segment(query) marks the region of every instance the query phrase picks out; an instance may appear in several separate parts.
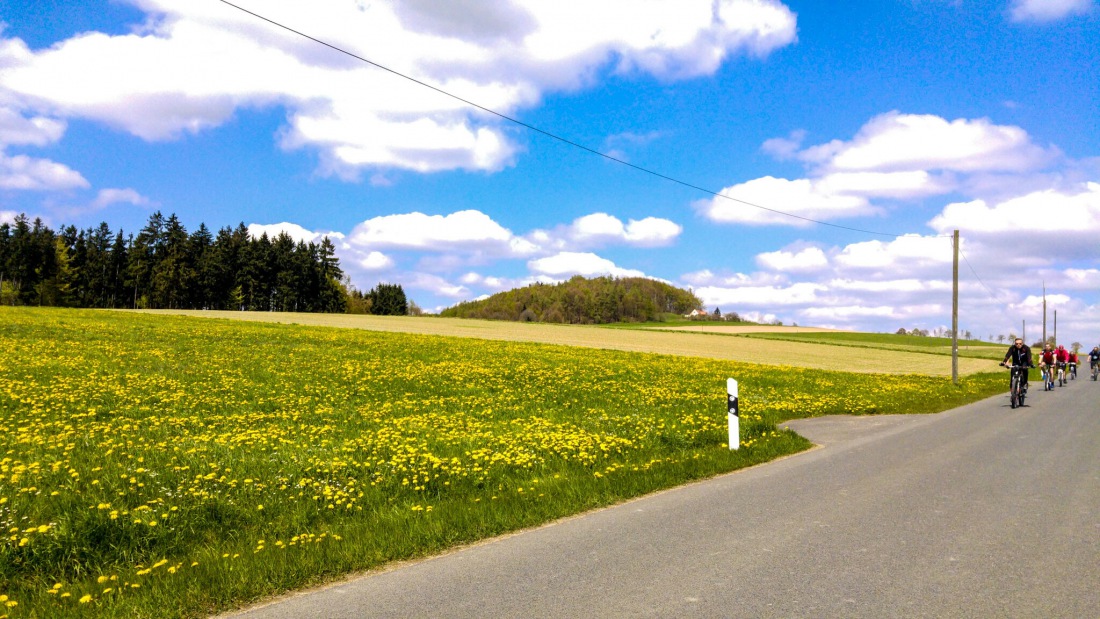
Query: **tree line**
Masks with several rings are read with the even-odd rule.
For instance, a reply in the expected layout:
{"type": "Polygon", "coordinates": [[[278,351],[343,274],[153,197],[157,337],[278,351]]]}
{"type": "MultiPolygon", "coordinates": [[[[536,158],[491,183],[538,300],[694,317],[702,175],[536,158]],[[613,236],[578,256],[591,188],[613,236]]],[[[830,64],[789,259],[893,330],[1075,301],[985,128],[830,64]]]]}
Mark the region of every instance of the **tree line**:
{"type": "Polygon", "coordinates": [[[68,225],[55,232],[37,218],[32,222],[22,213],[11,223],[0,224],[0,304],[113,308],[198,309],[317,312],[345,312],[349,296],[333,243],[326,236],[318,243],[296,242],[284,232],[271,239],[266,233],[255,239],[242,222],[236,228],[224,227],[215,234],[203,223],[189,234],[174,213],[166,218],[157,210],[136,234],[112,231],[106,222],[83,230],[68,225]]]}
{"type": "Polygon", "coordinates": [[[617,322],[641,322],[662,320],[669,313],[683,315],[702,307],[702,302],[694,293],[654,280],[636,277],[624,278],[600,277],[588,279],[578,275],[560,284],[536,284],[496,294],[486,299],[462,303],[442,311],[441,316],[503,320],[582,324],[603,324],[617,322]]]}

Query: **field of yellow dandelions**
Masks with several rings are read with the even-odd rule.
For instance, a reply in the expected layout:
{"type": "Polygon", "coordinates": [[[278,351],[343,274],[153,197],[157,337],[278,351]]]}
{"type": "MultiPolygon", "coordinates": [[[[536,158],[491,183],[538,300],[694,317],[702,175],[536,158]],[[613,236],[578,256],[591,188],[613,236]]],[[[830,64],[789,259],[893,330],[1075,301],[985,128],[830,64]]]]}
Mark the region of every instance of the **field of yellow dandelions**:
{"type": "Polygon", "coordinates": [[[0,307],[0,617],[132,616],[198,616],[399,559],[417,556],[796,452],[809,446],[803,438],[774,429],[778,420],[834,413],[931,412],[999,391],[1003,377],[978,375],[954,388],[947,379],[916,376],[872,376],[560,346],[110,312],[0,307]],[[732,375],[741,383],[743,448],[731,452],[726,444],[725,380],[732,375]]]}

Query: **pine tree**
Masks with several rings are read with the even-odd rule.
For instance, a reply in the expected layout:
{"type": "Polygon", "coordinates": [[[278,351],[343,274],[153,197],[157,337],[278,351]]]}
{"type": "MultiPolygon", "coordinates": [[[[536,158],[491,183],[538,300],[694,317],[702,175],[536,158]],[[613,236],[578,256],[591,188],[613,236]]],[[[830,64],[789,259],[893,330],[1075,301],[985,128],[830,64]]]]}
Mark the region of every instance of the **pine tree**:
{"type": "Polygon", "coordinates": [[[375,315],[406,315],[408,311],[407,298],[401,285],[380,283],[368,293],[371,303],[371,313],[375,315]]]}

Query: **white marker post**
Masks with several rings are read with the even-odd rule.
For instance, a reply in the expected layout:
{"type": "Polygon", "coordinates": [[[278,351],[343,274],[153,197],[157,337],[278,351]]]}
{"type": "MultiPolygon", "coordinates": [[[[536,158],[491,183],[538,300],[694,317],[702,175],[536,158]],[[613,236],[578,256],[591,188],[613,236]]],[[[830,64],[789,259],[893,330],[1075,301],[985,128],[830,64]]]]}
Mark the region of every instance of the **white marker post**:
{"type": "Polygon", "coordinates": [[[738,382],[734,379],[730,377],[727,381],[728,403],[729,443],[729,449],[734,450],[739,449],[740,438],[739,437],[739,419],[738,396],[738,382]]]}

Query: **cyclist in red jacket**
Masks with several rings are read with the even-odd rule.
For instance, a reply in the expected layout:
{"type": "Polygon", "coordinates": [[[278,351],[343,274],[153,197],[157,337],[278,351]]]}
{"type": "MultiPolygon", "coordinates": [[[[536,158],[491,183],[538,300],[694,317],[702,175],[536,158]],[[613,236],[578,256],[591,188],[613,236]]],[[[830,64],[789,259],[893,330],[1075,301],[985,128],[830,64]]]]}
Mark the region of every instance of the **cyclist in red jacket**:
{"type": "Polygon", "coordinates": [[[1076,376],[1078,361],[1078,353],[1074,350],[1070,350],[1068,354],[1068,368],[1067,373],[1071,375],[1074,379],[1076,376]]]}
{"type": "Polygon", "coordinates": [[[1068,362],[1068,352],[1063,345],[1058,345],[1058,346],[1055,352],[1057,367],[1057,369],[1062,371],[1062,378],[1068,380],[1068,375],[1065,374],[1068,362]]]}
{"type": "Polygon", "coordinates": [[[1040,367],[1042,372],[1045,385],[1049,389],[1053,381],[1053,377],[1054,365],[1056,361],[1056,355],[1049,344],[1045,344],[1043,350],[1040,354],[1040,367]]]}

